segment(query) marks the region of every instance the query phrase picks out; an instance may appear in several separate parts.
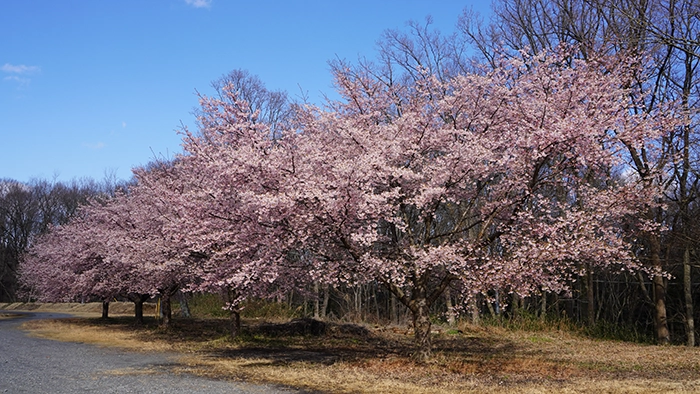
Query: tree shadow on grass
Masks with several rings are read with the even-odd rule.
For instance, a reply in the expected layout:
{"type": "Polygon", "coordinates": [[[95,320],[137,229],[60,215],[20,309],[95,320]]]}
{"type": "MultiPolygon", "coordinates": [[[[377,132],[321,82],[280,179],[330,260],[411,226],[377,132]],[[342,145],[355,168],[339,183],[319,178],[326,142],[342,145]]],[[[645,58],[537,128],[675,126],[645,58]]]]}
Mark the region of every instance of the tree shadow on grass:
{"type": "MultiPolygon", "coordinates": [[[[212,356],[235,359],[265,359],[267,364],[287,364],[300,362],[325,365],[331,365],[340,361],[360,364],[390,359],[402,363],[417,364],[411,357],[414,350],[412,336],[384,329],[370,329],[362,325],[321,322],[311,319],[297,319],[284,323],[265,323],[247,326],[238,340],[238,346],[218,349],[212,352],[212,356]]],[[[440,360],[435,359],[438,364],[455,360],[480,362],[485,359],[504,359],[510,357],[518,351],[518,345],[506,339],[498,339],[460,335],[444,340],[436,339],[434,349],[440,360]]]]}

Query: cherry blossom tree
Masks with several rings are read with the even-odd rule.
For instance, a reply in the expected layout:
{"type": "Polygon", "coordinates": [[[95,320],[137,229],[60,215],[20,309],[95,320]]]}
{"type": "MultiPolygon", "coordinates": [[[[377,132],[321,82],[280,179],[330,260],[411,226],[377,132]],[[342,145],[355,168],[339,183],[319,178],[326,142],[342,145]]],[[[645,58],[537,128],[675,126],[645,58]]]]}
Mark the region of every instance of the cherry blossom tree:
{"type": "MultiPolygon", "coordinates": [[[[668,344],[671,340],[668,316],[677,313],[685,315],[687,344],[694,347],[695,339],[692,296],[692,271],[685,250],[692,242],[685,232],[689,224],[698,220],[689,215],[689,208],[698,196],[697,142],[698,138],[699,74],[700,48],[697,0],[636,0],[621,2],[578,0],[500,0],[495,2],[489,24],[484,25],[476,14],[467,11],[459,18],[458,27],[465,43],[474,44],[482,60],[491,61],[497,53],[507,50],[516,55],[521,51],[532,53],[551,50],[564,43],[577,46],[575,57],[586,59],[599,57],[603,54],[615,56],[626,61],[632,57],[643,64],[632,78],[619,81],[637,89],[631,93],[639,99],[644,98],[646,107],[638,109],[652,112],[669,103],[685,111],[685,121],[674,128],[667,128],[656,140],[648,140],[646,145],[632,144],[627,147],[634,173],[654,189],[663,184],[666,189],[658,204],[652,204],[643,216],[670,230],[661,234],[655,231],[639,234],[640,256],[654,270],[648,282],[640,275],[639,282],[647,303],[652,307],[657,343],[668,344]],[[685,308],[674,312],[677,302],[667,304],[668,277],[660,272],[665,269],[683,279],[685,308]],[[647,154],[660,148],[662,153],[647,154]],[[676,267],[684,267],[675,273],[676,267]]],[[[588,287],[589,323],[593,322],[593,283],[588,287]]],[[[438,54],[451,57],[443,51],[438,54]]]]}
{"type": "Polygon", "coordinates": [[[619,135],[634,134],[637,140],[654,131],[639,119],[631,119],[626,92],[617,88],[620,74],[605,76],[582,63],[567,69],[555,57],[528,59],[528,63],[507,62],[485,76],[471,75],[459,76],[444,84],[426,78],[427,83],[404,87],[410,92],[385,91],[368,75],[350,80],[338,74],[341,91],[348,101],[336,113],[324,114],[304,132],[323,156],[303,152],[316,188],[325,191],[322,222],[331,224],[334,233],[318,252],[319,270],[327,267],[324,260],[337,260],[325,248],[332,244],[346,251],[342,272],[360,271],[383,282],[412,313],[418,359],[428,357],[430,350],[430,323],[428,310],[452,281],[460,281],[467,292],[480,292],[499,287],[525,295],[543,287],[555,291],[565,290],[566,280],[584,259],[595,265],[617,264],[630,268],[636,265],[621,238],[617,225],[634,207],[620,203],[620,196],[636,194],[634,185],[589,185],[589,179],[604,179],[613,167],[621,164],[619,135]],[[429,92],[436,90],[451,92],[435,103],[429,92]]]}
{"type": "Polygon", "coordinates": [[[162,326],[169,326],[172,318],[171,300],[178,290],[186,289],[196,278],[190,255],[178,238],[173,238],[167,231],[172,206],[164,203],[163,199],[152,195],[149,188],[144,186],[145,174],[152,174],[166,171],[171,163],[157,163],[147,169],[134,169],[136,184],[131,187],[128,194],[121,196],[111,204],[103,208],[102,212],[111,226],[111,232],[104,235],[104,241],[115,244],[112,250],[124,261],[130,262],[135,268],[133,286],[128,295],[136,304],[137,308],[141,308],[142,303],[150,296],[159,296],[162,315],[162,326]]]}
{"type": "Polygon", "coordinates": [[[120,279],[123,275],[125,268],[120,261],[111,259],[106,252],[106,246],[96,236],[96,222],[89,212],[87,207],[79,210],[78,214],[68,223],[54,228],[41,236],[36,240],[20,264],[20,282],[42,301],[55,302],[83,301],[96,297],[104,301],[103,317],[107,317],[107,307],[109,300],[122,294],[120,279]]]}
{"type": "Polygon", "coordinates": [[[212,166],[216,163],[203,156],[183,156],[171,162],[160,161],[152,163],[147,167],[134,169],[135,183],[126,191],[105,202],[94,201],[81,209],[75,220],[56,228],[36,243],[22,264],[23,282],[45,301],[63,301],[96,297],[111,299],[117,296],[127,297],[134,302],[137,319],[142,320],[142,303],[150,296],[160,295],[163,312],[163,325],[169,325],[171,317],[170,299],[178,290],[216,292],[224,294],[232,317],[232,333],[235,337],[240,330],[240,303],[250,296],[273,296],[290,288],[297,283],[289,274],[281,284],[275,281],[286,266],[270,264],[281,260],[294,261],[287,253],[289,248],[279,248],[280,235],[252,219],[254,204],[243,204],[245,194],[236,189],[240,182],[234,183],[235,174],[227,174],[225,161],[219,169],[212,166]],[[212,165],[208,167],[201,165],[204,160],[212,165]]]}
{"type": "Polygon", "coordinates": [[[304,282],[307,275],[302,266],[301,251],[295,247],[295,239],[288,234],[288,227],[280,224],[290,212],[285,212],[286,206],[273,191],[279,189],[282,175],[277,167],[278,157],[286,151],[280,147],[284,144],[273,129],[281,124],[278,120],[271,123],[258,118],[260,111],[252,111],[247,101],[238,98],[241,92],[236,83],[220,87],[218,97],[201,97],[202,108],[197,119],[201,129],[195,134],[183,129],[183,143],[186,153],[176,160],[176,165],[167,172],[152,173],[158,177],[140,178],[142,185],[172,208],[166,230],[195,260],[197,281],[190,286],[190,290],[219,293],[223,295],[231,315],[231,332],[234,337],[240,330],[240,310],[242,302],[249,297],[274,297],[304,282]]]}
{"type": "Polygon", "coordinates": [[[57,301],[82,300],[93,297],[109,300],[119,296],[128,298],[135,303],[135,316],[140,323],[143,318],[143,303],[152,296],[160,295],[164,313],[163,325],[170,325],[171,313],[169,299],[178,289],[187,285],[191,278],[189,266],[186,260],[181,258],[181,250],[164,236],[162,217],[152,200],[146,200],[134,185],[129,193],[121,193],[106,201],[94,201],[81,208],[78,216],[65,225],[57,227],[36,242],[22,264],[22,279],[25,285],[37,292],[40,300],[57,301]]]}
{"type": "MultiPolygon", "coordinates": [[[[429,75],[406,84],[386,84],[371,73],[346,72],[336,67],[336,82],[344,101],[331,103],[327,111],[307,107],[278,139],[271,139],[269,130],[230,88],[226,99],[202,97],[199,135],[186,133],[184,146],[193,165],[209,175],[202,177],[199,202],[209,200],[213,205],[199,221],[200,230],[186,232],[207,241],[196,248],[224,257],[225,264],[243,261],[270,276],[268,283],[284,269],[290,270],[284,279],[301,278],[300,272],[308,272],[311,279],[334,283],[379,280],[412,312],[418,359],[429,357],[431,347],[429,309],[451,283],[460,283],[467,296],[499,287],[523,295],[542,289],[564,291],[572,275],[595,266],[637,270],[620,224],[650,198],[633,180],[623,184],[611,175],[626,165],[622,147],[655,137],[667,117],[636,115],[619,80],[628,77],[626,68],[603,71],[595,62],[566,64],[558,54],[514,60],[504,60],[492,71],[440,80],[429,75]]],[[[246,278],[260,278],[250,272],[246,278]]]]}

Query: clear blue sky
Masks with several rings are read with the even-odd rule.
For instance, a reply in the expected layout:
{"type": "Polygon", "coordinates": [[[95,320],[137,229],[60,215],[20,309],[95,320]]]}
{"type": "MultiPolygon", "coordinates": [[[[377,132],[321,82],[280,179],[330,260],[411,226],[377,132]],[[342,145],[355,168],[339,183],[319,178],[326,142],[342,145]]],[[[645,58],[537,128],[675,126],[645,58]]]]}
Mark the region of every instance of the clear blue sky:
{"type": "Polygon", "coordinates": [[[459,15],[466,6],[487,15],[490,1],[372,0],[318,1],[270,0],[131,0],[109,1],[3,0],[0,9],[0,179],[13,179],[24,182],[34,178],[66,180],[85,177],[102,180],[106,172],[115,172],[119,179],[130,179],[132,167],[145,164],[156,156],[170,157],[180,151],[180,138],[175,130],[182,124],[192,127],[195,121],[191,111],[198,105],[195,90],[211,94],[210,82],[233,69],[245,69],[259,76],[268,88],[287,90],[291,96],[298,95],[300,86],[314,102],[321,103],[322,94],[332,92],[328,61],[336,57],[355,60],[360,56],[375,57],[376,43],[385,29],[404,29],[407,20],[424,21],[426,16],[433,16],[434,26],[446,34],[453,31],[459,15]]]}

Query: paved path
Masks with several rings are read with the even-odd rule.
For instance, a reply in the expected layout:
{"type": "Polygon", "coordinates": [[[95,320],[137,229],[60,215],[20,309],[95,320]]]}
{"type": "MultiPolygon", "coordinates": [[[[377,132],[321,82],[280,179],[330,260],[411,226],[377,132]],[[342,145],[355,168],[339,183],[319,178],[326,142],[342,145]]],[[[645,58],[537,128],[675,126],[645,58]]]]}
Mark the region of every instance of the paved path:
{"type": "MultiPolygon", "coordinates": [[[[177,365],[177,355],[160,353],[138,353],[102,348],[85,344],[69,343],[29,337],[17,327],[26,319],[53,318],[68,316],[56,313],[22,313],[22,318],[0,319],[0,393],[142,393],[146,394],[157,393],[298,393],[281,387],[255,385],[208,379],[186,374],[176,374],[171,371],[177,365]]],[[[0,311],[2,313],[18,313],[13,311],[0,311]]]]}

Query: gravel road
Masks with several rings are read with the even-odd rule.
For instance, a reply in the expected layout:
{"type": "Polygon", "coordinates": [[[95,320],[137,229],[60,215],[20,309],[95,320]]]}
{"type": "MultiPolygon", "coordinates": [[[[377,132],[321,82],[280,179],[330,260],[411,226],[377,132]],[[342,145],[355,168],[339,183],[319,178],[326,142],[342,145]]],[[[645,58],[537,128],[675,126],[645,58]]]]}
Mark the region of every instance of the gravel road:
{"type": "MultiPolygon", "coordinates": [[[[69,317],[58,313],[22,313],[20,318],[0,319],[0,393],[142,393],[146,394],[167,393],[300,393],[281,387],[249,384],[208,379],[186,374],[176,374],[172,371],[177,365],[177,354],[151,353],[136,353],[104,348],[83,344],[62,342],[30,337],[18,328],[23,321],[30,319],[69,317]]],[[[0,313],[14,314],[19,312],[0,310],[0,313]]]]}

